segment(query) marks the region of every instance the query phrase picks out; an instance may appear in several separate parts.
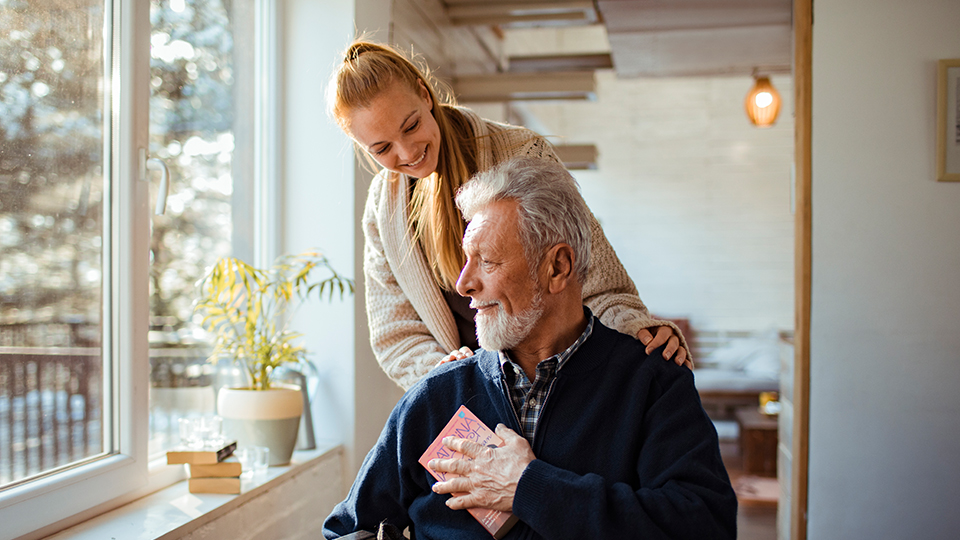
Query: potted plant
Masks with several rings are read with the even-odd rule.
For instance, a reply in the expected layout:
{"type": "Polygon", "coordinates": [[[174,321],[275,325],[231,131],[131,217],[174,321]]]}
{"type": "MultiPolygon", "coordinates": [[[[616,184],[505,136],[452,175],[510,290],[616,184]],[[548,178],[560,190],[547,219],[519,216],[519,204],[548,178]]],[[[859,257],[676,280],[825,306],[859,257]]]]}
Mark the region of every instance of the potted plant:
{"type": "Polygon", "coordinates": [[[354,284],[351,279],[340,276],[321,253],[309,250],[296,255],[283,255],[268,269],[258,269],[234,257],[221,257],[198,283],[199,297],[194,310],[202,316],[201,326],[214,335],[214,348],[209,360],[227,357],[240,367],[247,379],[247,386],[239,388],[224,387],[218,392],[217,409],[223,420],[225,433],[237,439],[240,446],[265,446],[270,448],[270,465],[288,464],[296,442],[303,402],[300,387],[272,382],[272,375],[279,367],[305,363],[307,350],[296,342],[302,335],[287,328],[294,310],[314,292],[321,298],[354,293],[354,284]],[[310,281],[318,269],[324,271],[326,278],[310,281]]]}

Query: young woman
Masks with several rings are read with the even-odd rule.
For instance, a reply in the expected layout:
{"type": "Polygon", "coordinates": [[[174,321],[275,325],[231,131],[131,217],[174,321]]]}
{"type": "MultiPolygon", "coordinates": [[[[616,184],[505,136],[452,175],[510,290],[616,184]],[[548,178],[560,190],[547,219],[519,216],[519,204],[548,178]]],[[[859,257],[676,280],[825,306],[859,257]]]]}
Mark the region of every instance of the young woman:
{"type": "MultiPolygon", "coordinates": [[[[547,140],[527,129],[484,120],[468,109],[458,107],[449,99],[441,102],[427,74],[393,48],[359,40],[346,49],[344,61],[332,75],[328,98],[331,115],[362,151],[382,167],[370,186],[362,222],[365,237],[364,264],[366,303],[372,347],[380,365],[393,380],[406,390],[437,364],[469,355],[477,345],[473,313],[467,299],[459,296],[453,288],[465,260],[461,247],[465,224],[453,200],[458,188],[477,172],[484,171],[509,158],[524,155],[559,161],[547,140]]],[[[692,367],[681,332],[671,323],[652,318],[597,222],[593,218],[591,266],[583,291],[584,302],[605,325],[640,339],[650,351],[666,343],[664,357],[692,367]]]]}

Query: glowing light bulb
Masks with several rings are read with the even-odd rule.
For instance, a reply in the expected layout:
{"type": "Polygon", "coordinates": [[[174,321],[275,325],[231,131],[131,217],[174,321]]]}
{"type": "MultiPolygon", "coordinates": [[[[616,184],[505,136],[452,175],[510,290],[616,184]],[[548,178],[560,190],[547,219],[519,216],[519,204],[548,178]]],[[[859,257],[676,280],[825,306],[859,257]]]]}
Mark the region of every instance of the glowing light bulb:
{"type": "Polygon", "coordinates": [[[755,102],[757,106],[761,108],[765,108],[771,105],[773,101],[773,96],[768,92],[759,92],[755,97],[755,102]]]}
{"type": "Polygon", "coordinates": [[[768,77],[754,75],[755,82],[745,98],[744,104],[747,115],[751,123],[759,127],[767,127],[771,125],[775,122],[778,115],[781,104],[781,99],[779,94],[776,89],[772,86],[768,77]]]}

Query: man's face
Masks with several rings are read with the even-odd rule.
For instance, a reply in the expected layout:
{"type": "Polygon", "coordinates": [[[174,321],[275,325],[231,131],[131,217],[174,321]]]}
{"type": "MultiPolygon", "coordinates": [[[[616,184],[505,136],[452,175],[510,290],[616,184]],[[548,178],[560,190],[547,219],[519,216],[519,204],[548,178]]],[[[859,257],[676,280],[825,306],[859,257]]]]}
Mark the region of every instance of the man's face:
{"type": "Polygon", "coordinates": [[[521,343],[530,333],[539,321],[543,313],[542,290],[532,276],[519,235],[516,200],[501,200],[490,205],[476,214],[464,233],[463,248],[468,259],[455,286],[462,296],[471,296],[471,306],[478,310],[476,318],[477,334],[481,347],[488,350],[509,350],[521,343]]]}

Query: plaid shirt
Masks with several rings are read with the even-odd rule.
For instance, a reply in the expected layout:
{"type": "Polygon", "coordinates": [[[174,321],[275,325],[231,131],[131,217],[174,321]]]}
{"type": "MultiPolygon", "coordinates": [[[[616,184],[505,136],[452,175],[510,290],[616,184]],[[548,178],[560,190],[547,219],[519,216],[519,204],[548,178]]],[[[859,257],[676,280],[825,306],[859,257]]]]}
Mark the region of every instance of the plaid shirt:
{"type": "Polygon", "coordinates": [[[532,384],[523,369],[510,359],[506,351],[499,351],[499,358],[510,398],[520,423],[525,438],[532,446],[535,431],[543,405],[547,399],[556,379],[556,375],[566,362],[592,334],[593,326],[593,314],[585,307],[588,323],[584,331],[572,345],[562,352],[538,363],[535,378],[532,384]]]}

